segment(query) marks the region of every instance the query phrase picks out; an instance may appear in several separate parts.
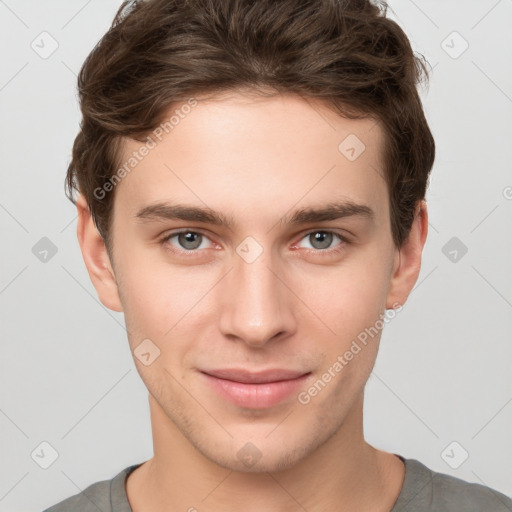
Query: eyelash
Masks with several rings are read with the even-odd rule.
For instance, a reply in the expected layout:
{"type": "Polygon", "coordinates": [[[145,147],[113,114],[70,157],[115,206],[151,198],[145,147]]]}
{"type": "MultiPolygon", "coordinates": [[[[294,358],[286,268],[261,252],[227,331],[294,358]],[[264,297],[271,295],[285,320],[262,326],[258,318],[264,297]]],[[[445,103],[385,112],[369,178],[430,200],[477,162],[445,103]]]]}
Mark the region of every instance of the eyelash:
{"type": "MultiPolygon", "coordinates": [[[[319,254],[323,256],[329,256],[341,251],[346,245],[350,243],[347,238],[334,231],[317,229],[316,230],[312,230],[306,233],[300,238],[299,242],[314,233],[324,233],[331,234],[340,239],[340,243],[332,248],[324,249],[305,249],[309,252],[314,252],[315,254],[319,254]]],[[[178,254],[186,254],[193,257],[200,254],[201,250],[197,249],[192,249],[188,250],[184,249],[169,248],[166,244],[173,238],[183,233],[191,233],[198,234],[206,238],[210,238],[200,231],[189,229],[181,229],[183,230],[176,231],[166,235],[159,241],[161,245],[166,245],[166,248],[171,251],[178,254]]]]}

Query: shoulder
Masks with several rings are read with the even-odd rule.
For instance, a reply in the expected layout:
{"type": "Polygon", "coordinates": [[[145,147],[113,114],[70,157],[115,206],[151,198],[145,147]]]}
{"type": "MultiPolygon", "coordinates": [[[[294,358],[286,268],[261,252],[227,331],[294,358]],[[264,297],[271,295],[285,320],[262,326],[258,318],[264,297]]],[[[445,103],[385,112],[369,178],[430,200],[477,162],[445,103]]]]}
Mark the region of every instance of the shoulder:
{"type": "Polygon", "coordinates": [[[412,510],[419,512],[512,512],[512,500],[503,494],[486,486],[474,483],[470,483],[449,475],[433,471],[415,459],[405,459],[406,472],[402,490],[392,512],[404,512],[412,510]]]}
{"type": "Polygon", "coordinates": [[[110,512],[110,490],[111,480],[104,480],[93,484],[87,487],[84,491],[67,498],[47,509],[43,512],[98,512],[99,509],[102,512],[110,512]]]}
{"type": "Polygon", "coordinates": [[[124,486],[127,475],[139,465],[126,467],[113,478],[109,480],[99,481],[90,485],[81,492],[69,497],[45,510],[42,512],[131,512],[127,500],[124,486]]]}

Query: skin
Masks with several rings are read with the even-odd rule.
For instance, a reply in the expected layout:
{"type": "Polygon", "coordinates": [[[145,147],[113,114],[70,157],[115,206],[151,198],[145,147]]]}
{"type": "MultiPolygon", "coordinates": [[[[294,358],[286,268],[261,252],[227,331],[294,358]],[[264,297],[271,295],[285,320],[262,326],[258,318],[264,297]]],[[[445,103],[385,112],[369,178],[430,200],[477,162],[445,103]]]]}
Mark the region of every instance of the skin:
{"type": "MultiPolygon", "coordinates": [[[[388,190],[382,176],[383,130],[373,119],[354,120],[342,118],[319,101],[288,94],[265,98],[239,93],[201,100],[116,187],[112,226],[113,245],[111,258],[91,218],[82,195],[78,200],[78,236],[84,260],[101,302],[110,309],[124,312],[131,351],[148,338],[161,352],[148,367],[133,357],[139,373],[148,390],[155,456],[132,473],[126,482],[127,496],[134,512],[165,510],[245,511],[390,511],[398,496],[404,479],[404,466],[396,456],[368,445],[363,436],[363,391],[377,354],[380,332],[315,396],[302,405],[294,392],[276,406],[253,410],[226,401],[208,385],[199,370],[232,367],[251,369],[284,368],[311,372],[301,390],[306,390],[319,379],[365,328],[373,325],[386,310],[404,304],[418,277],[428,224],[426,202],[419,201],[410,235],[401,248],[394,247],[391,235],[388,190]],[[157,202],[171,202],[211,208],[234,220],[230,227],[192,221],[135,217],[141,209],[157,202]],[[360,215],[298,225],[282,222],[297,209],[322,206],[333,201],[348,201],[369,206],[374,212],[373,220],[360,215]],[[337,148],[349,134],[355,134],[366,146],[364,153],[351,162],[337,148]],[[249,235],[261,245],[262,253],[250,264],[237,254],[236,248],[249,235]],[[187,251],[178,235],[162,243],[162,238],[184,228],[202,235],[200,247],[187,251]],[[236,453],[250,441],[261,456],[250,468],[236,453]],[[347,241],[327,235],[326,250],[308,236],[319,231],[343,236],[347,241]]],[[[140,142],[125,140],[122,162],[141,146],[140,142]]]]}

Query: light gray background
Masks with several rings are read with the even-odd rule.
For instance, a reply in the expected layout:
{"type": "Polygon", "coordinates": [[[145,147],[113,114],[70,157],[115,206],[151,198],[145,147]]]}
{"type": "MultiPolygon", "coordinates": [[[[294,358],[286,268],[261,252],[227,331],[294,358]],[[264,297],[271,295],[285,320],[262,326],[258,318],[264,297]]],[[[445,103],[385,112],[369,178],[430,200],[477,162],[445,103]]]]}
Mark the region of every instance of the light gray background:
{"type": "MultiPolygon", "coordinates": [[[[76,74],[86,56],[109,26],[120,1],[90,0],[0,1],[0,82],[2,186],[0,192],[0,221],[2,229],[0,290],[2,346],[0,373],[0,426],[1,432],[0,511],[40,511],[96,481],[112,477],[124,467],[153,456],[146,390],[138,376],[129,350],[122,316],[105,309],[98,301],[83,264],[76,237],[76,214],[63,192],[63,180],[80,119],[76,99],[76,74]],[[42,237],[48,237],[59,251],[42,263],[31,250],[42,237]],[[52,43],[45,30],[58,44],[58,49],[45,59],[30,47],[33,41],[48,52],[52,43]],[[47,470],[40,467],[52,455],[44,440],[58,452],[58,458],[47,470]]],[[[512,282],[512,122],[512,2],[508,0],[426,1],[398,0],[389,2],[416,49],[427,57],[434,69],[429,91],[423,94],[427,115],[437,143],[437,157],[427,198],[430,209],[430,230],[418,283],[403,311],[384,331],[379,359],[367,387],[365,428],[368,441],[378,447],[418,459],[435,469],[512,494],[512,378],[511,374],[512,282]],[[443,247],[455,236],[458,246],[443,247]],[[449,466],[459,465],[466,452],[470,455],[456,470],[449,466]],[[470,46],[460,56],[465,40],[470,46]],[[468,249],[462,257],[461,243],[468,249]]]]}

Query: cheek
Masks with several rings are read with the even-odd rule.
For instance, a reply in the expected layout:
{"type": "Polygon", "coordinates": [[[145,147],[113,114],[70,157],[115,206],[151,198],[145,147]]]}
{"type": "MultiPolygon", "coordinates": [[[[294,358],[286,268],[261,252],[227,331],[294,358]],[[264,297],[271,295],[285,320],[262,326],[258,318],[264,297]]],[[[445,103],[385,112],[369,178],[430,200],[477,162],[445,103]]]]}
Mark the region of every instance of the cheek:
{"type": "Polygon", "coordinates": [[[325,269],[320,273],[303,273],[300,280],[301,293],[297,295],[307,298],[306,303],[318,316],[322,321],[334,331],[340,340],[347,340],[357,335],[359,331],[373,324],[385,310],[386,299],[389,286],[389,277],[385,267],[381,264],[366,264],[363,260],[363,264],[343,265],[338,268],[325,269]]]}
{"type": "Polygon", "coordinates": [[[119,290],[128,330],[139,338],[153,338],[160,341],[163,346],[177,332],[182,330],[201,314],[202,309],[208,301],[204,299],[219,277],[211,268],[199,266],[180,267],[172,266],[162,257],[149,262],[146,254],[133,254],[118,265],[119,281],[119,290]]]}
{"type": "MultiPolygon", "coordinates": [[[[376,359],[383,325],[382,319],[385,312],[386,282],[379,271],[371,271],[365,268],[360,270],[355,267],[339,271],[329,279],[318,281],[314,294],[310,293],[311,307],[326,326],[336,333],[322,337],[318,336],[318,320],[312,318],[308,325],[304,324],[303,332],[309,331],[318,344],[316,348],[322,350],[322,363],[318,373],[318,379],[309,390],[304,390],[316,407],[333,407],[339,412],[348,410],[353,402],[361,393],[373,368],[376,359]],[[322,391],[324,387],[328,389],[326,393],[322,391]]],[[[303,285],[304,290],[312,289],[306,281],[303,285]]]]}
{"type": "Polygon", "coordinates": [[[132,259],[122,269],[119,285],[130,347],[139,373],[147,388],[157,397],[164,397],[166,386],[174,386],[174,379],[179,377],[188,365],[188,354],[195,351],[196,336],[192,336],[190,331],[199,327],[194,321],[200,313],[202,304],[200,300],[207,290],[208,284],[202,275],[193,280],[188,276],[168,267],[164,268],[158,265],[136,264],[132,259]],[[149,365],[144,359],[145,353],[149,353],[149,365]]]}

